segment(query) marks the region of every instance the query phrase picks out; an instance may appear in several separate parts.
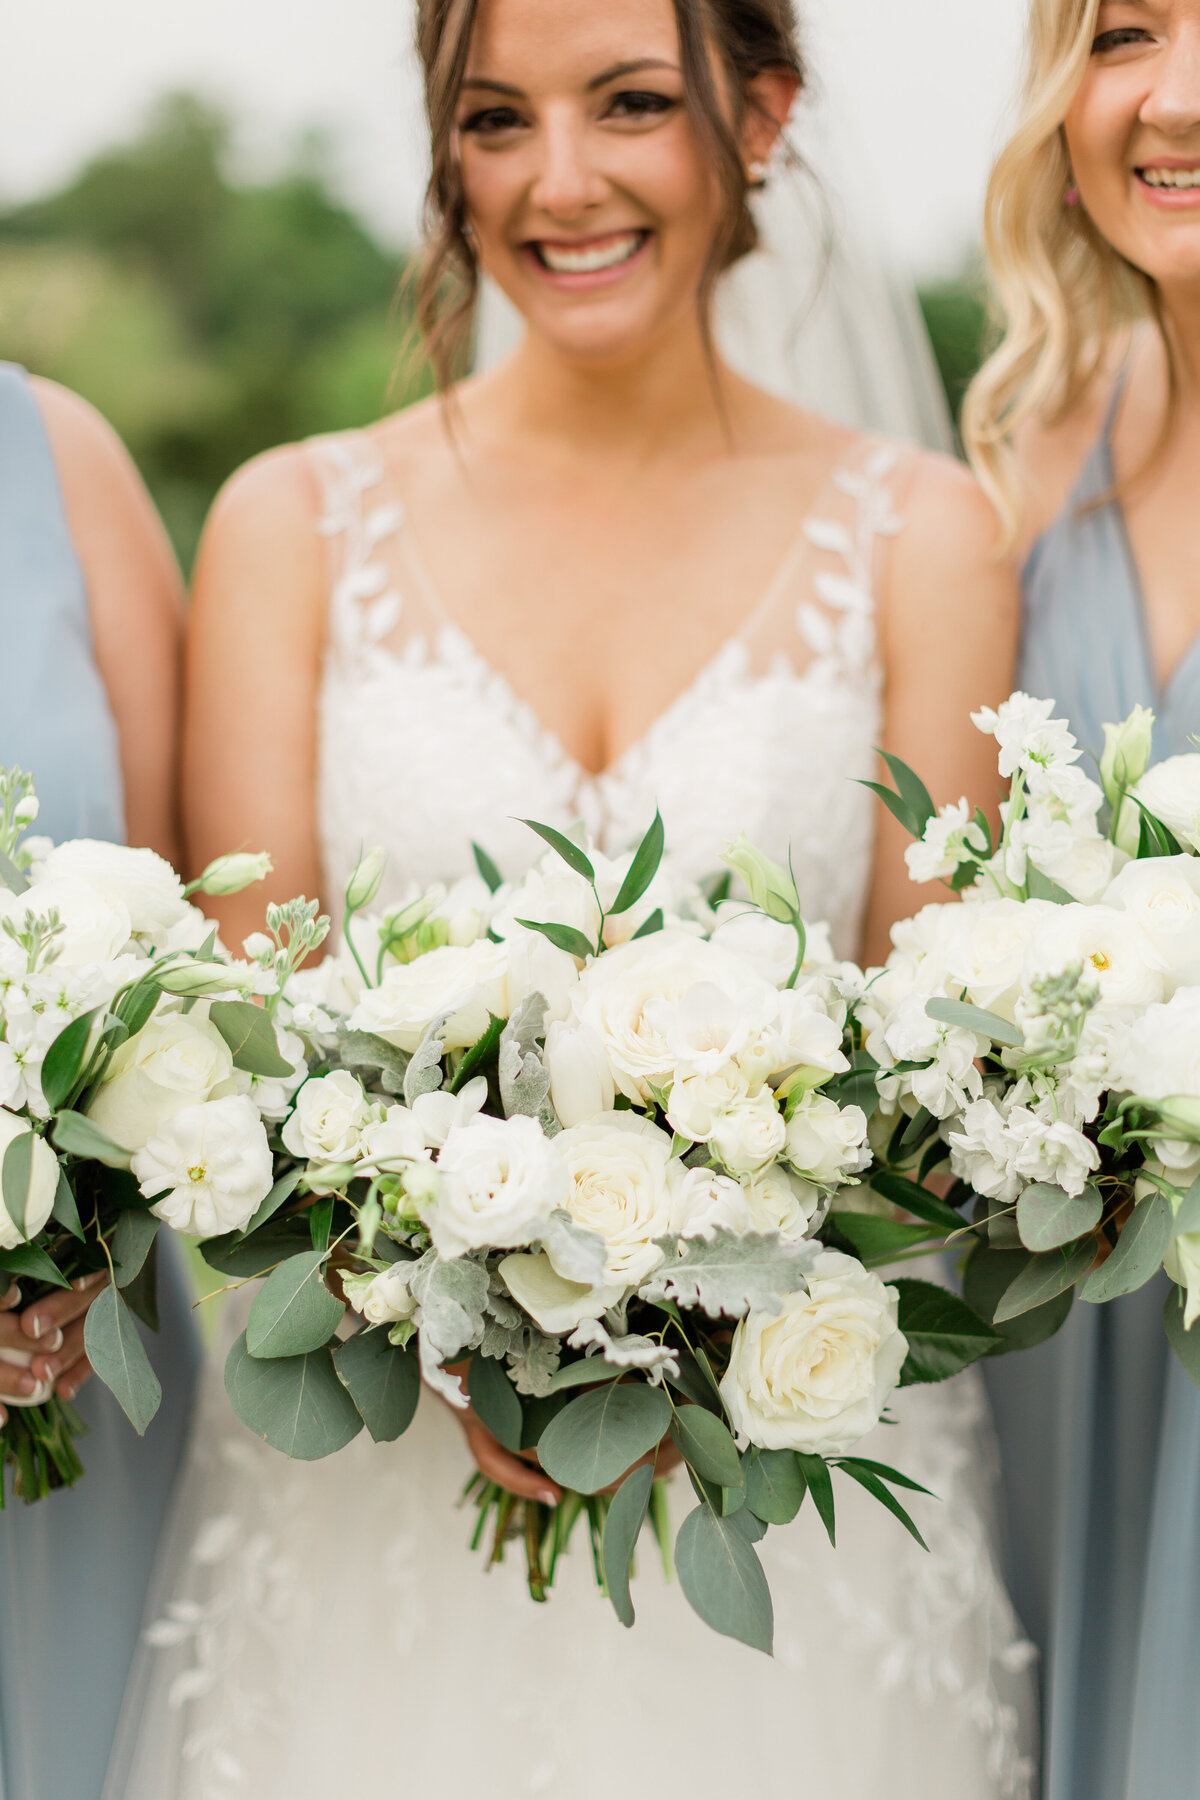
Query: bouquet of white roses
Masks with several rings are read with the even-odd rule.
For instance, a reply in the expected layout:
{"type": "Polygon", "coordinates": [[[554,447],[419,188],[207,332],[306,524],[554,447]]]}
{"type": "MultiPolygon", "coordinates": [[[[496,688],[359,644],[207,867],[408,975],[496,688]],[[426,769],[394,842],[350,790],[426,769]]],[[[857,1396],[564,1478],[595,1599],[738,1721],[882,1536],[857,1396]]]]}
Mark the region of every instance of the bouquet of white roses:
{"type": "Polygon", "coordinates": [[[1037,1343],[1060,1327],[1074,1299],[1102,1303],[1142,1287],[1163,1267],[1176,1284],[1165,1305],[1166,1334],[1190,1377],[1200,1379],[1200,1102],[1200,754],[1181,755],[1150,767],[1152,715],[1141,707],[1122,725],[1107,726],[1099,786],[1081,771],[1079,747],[1051,705],[1017,693],[997,710],[975,714],[975,724],[998,741],[1000,774],[1011,782],[999,844],[967,800],[937,813],[916,775],[894,763],[897,790],[883,796],[918,840],[907,855],[915,880],[944,879],[964,903],[930,906],[894,930],[895,951],[860,1009],[889,1116],[902,1120],[926,1172],[948,1159],[961,1205],[974,1196],[975,1243],[965,1266],[964,1293],[1016,1345],[1037,1343]]]}
{"type": "MultiPolygon", "coordinates": [[[[273,1160],[262,1118],[284,1110],[305,1072],[303,1044],[293,1039],[282,1056],[267,1012],[251,1001],[277,984],[259,966],[229,961],[191,893],[230,894],[265,876],[266,857],[222,857],[189,889],[154,852],[83,840],[55,844],[26,836],[38,813],[32,781],[19,770],[0,770],[0,1271],[19,1280],[27,1302],[101,1272],[111,1278],[88,1312],[84,1344],[92,1366],[142,1434],[162,1396],[134,1318],[156,1329],[155,1237],[162,1223],[196,1236],[249,1225],[274,1185],[273,1160]]],[[[25,1399],[8,1399],[9,1418],[0,1431],[0,1507],[11,1469],[14,1493],[32,1502],[83,1473],[75,1441],[83,1424],[49,1383],[25,1399]]],[[[281,958],[286,972],[324,936],[313,908],[300,908],[281,958]]]]}
{"type": "Polygon", "coordinates": [[[959,1227],[958,1214],[873,1158],[867,1139],[875,1085],[854,1016],[863,978],[804,927],[792,877],[741,842],[727,856],[752,901],[720,905],[673,880],[658,818],[636,851],[616,861],[541,825],[549,853],[515,888],[477,851],[481,881],[371,917],[384,863],[372,853],[349,882],[345,942],[338,956],[283,990],[320,1054],[281,1132],[306,1195],[205,1248],[212,1265],[233,1276],[270,1272],[227,1363],[227,1389],[239,1417],[280,1451],[308,1459],[334,1453],[366,1426],[375,1440],[396,1440],[412,1422],[422,1378],[458,1408],[469,1404],[506,1448],[535,1453],[566,1495],[557,1509],[521,1501],[479,1476],[470,1489],[496,1558],[513,1535],[523,1540],[532,1594],[544,1598],[574,1523],[586,1517],[601,1583],[623,1621],[631,1625],[630,1561],[645,1519],[666,1532],[652,1458],[667,1437],[681,1452],[697,1501],[674,1546],[681,1583],[694,1609],[715,1629],[768,1649],[772,1601],[754,1546],[769,1524],[790,1522],[809,1493],[833,1536],[833,1470],[843,1470],[916,1531],[892,1489],[916,1484],[855,1452],[902,1381],[943,1379],[1001,1341],[960,1299],[930,1282],[886,1282],[866,1264],[893,1247],[869,1242],[889,1221],[830,1207],[870,1174],[877,1192],[919,1213],[923,1242],[959,1227]]]}

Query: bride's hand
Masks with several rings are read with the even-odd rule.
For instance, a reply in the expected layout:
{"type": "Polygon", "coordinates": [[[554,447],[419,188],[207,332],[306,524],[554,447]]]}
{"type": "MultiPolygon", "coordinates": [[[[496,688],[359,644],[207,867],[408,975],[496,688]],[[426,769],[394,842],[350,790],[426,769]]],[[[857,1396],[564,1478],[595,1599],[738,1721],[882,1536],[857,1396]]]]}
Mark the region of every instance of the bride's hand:
{"type": "Polygon", "coordinates": [[[24,1360],[18,1362],[0,1361],[0,1397],[27,1400],[43,1382],[54,1380],[57,1395],[71,1401],[92,1372],[84,1351],[84,1325],[88,1309],[108,1278],[103,1271],[65,1289],[48,1295],[19,1312],[21,1292],[14,1284],[0,1300],[0,1349],[24,1360]]]}

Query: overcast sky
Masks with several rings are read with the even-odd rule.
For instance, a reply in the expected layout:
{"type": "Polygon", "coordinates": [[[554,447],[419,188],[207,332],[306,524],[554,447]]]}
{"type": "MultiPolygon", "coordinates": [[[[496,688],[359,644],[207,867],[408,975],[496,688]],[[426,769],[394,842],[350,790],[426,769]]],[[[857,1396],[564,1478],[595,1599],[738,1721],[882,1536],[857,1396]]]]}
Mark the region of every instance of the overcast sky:
{"type": "MultiPolygon", "coordinates": [[[[410,45],[412,0],[0,0],[0,200],[24,197],[56,183],[95,147],[129,133],[152,98],[170,88],[194,88],[228,104],[238,117],[246,169],[270,168],[306,126],[320,125],[334,134],[342,189],[392,240],[411,237],[417,216],[424,157],[416,71],[410,45]]],[[[847,143],[856,186],[869,185],[881,234],[894,256],[923,275],[952,267],[973,241],[986,170],[1014,92],[1026,0],[809,0],[802,7],[811,62],[823,88],[849,116],[847,143]]]]}

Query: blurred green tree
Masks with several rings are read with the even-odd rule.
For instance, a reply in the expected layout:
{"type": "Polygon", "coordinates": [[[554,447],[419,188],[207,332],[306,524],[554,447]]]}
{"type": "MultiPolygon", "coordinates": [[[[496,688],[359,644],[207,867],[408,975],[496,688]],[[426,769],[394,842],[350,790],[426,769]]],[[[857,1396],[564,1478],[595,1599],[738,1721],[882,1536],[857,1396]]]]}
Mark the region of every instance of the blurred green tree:
{"type": "Polygon", "coordinates": [[[0,352],[74,388],[99,407],[124,437],[141,466],[186,566],[212,496],[236,466],[262,449],[324,430],[365,424],[429,389],[427,370],[406,351],[411,315],[398,294],[404,261],[383,248],[335,196],[322,141],[308,138],[284,173],[273,181],[239,185],[230,174],[232,130],[224,115],[191,95],[164,99],[133,141],[97,155],[60,191],[0,214],[0,352]]]}
{"type": "Polygon", "coordinates": [[[982,362],[989,345],[989,311],[984,277],[976,267],[969,266],[962,274],[954,278],[924,287],[919,294],[919,300],[956,427],[967,388],[982,362]]]}

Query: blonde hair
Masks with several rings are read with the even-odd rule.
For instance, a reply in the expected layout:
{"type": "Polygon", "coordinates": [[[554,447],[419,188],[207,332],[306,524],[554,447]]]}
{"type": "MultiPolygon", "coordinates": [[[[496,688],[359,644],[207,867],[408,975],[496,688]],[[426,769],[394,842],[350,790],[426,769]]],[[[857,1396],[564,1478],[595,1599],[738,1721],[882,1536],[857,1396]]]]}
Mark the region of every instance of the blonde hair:
{"type": "Polygon", "coordinates": [[[992,173],[986,204],[985,244],[1002,338],[967,392],[962,421],[964,442],[976,473],[1000,512],[1011,544],[1019,529],[1020,489],[1011,440],[1020,426],[1034,417],[1054,424],[1070,413],[1102,366],[1116,334],[1149,314],[1162,323],[1158,287],[1103,238],[1083,209],[1065,204],[1072,177],[1063,126],[1089,62],[1101,0],[1031,0],[1028,62],[1020,120],[992,173]]]}

